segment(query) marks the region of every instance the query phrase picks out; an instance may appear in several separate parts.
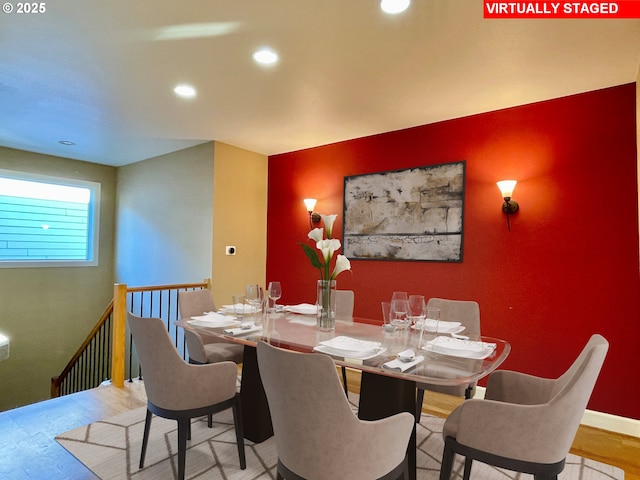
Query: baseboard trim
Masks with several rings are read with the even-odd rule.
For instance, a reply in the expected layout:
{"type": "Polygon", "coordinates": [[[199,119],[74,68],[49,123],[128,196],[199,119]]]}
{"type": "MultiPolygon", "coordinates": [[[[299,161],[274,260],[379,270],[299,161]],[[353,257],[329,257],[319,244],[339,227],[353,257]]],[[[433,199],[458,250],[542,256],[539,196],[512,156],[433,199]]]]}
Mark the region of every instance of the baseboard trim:
{"type": "MultiPolygon", "coordinates": [[[[633,419],[596,411],[586,410],[581,421],[582,425],[593,427],[617,433],[636,437],[640,438],[640,420],[633,419]]],[[[478,386],[474,398],[484,398],[485,388],[478,386]]]]}

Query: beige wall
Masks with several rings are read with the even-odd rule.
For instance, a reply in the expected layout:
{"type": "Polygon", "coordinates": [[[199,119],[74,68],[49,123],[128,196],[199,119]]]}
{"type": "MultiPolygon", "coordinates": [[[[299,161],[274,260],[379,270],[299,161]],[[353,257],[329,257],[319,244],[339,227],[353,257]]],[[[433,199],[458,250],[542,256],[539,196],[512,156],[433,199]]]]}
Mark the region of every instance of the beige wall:
{"type": "Polygon", "coordinates": [[[214,142],[207,142],[202,144],[118,168],[116,264],[115,281],[133,286],[199,282],[211,276],[212,250],[213,166],[214,142]]]}
{"type": "Polygon", "coordinates": [[[255,282],[264,286],[266,275],[266,225],[267,203],[267,156],[235,147],[215,141],[214,154],[213,225],[212,288],[216,305],[231,304],[233,294],[244,294],[245,284],[255,282]],[[224,248],[229,245],[235,246],[237,250],[236,256],[227,256],[224,248]]]}
{"type": "Polygon", "coordinates": [[[99,255],[99,265],[94,267],[36,268],[0,268],[0,331],[10,337],[10,359],[0,362],[0,411],[49,398],[51,376],[58,375],[78,348],[112,298],[113,286],[113,237],[115,214],[116,169],[112,167],[0,147],[0,168],[97,182],[101,184],[99,255]]]}

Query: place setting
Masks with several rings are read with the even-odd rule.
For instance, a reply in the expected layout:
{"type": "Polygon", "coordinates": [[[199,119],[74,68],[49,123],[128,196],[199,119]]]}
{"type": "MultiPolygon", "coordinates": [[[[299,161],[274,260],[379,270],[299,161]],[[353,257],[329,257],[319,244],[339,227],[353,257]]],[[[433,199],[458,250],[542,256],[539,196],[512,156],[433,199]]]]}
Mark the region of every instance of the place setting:
{"type": "Polygon", "coordinates": [[[386,352],[387,348],[380,342],[364,340],[345,336],[339,336],[322,341],[314,348],[315,351],[344,358],[349,358],[359,360],[367,360],[373,358],[386,352]]]}
{"type": "Polygon", "coordinates": [[[210,312],[205,312],[203,315],[190,317],[190,319],[186,321],[189,325],[212,328],[224,328],[238,325],[239,326],[241,322],[234,316],[212,311],[210,312]]]}

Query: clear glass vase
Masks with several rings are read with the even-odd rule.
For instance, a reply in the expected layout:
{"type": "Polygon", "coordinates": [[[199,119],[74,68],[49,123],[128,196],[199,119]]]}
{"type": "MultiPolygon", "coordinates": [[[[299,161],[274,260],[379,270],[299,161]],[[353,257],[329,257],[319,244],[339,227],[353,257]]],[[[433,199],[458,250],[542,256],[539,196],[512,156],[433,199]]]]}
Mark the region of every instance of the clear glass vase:
{"type": "Polygon", "coordinates": [[[335,327],[336,297],[336,280],[317,280],[317,298],[316,302],[317,308],[317,329],[323,331],[333,331],[335,327]]]}

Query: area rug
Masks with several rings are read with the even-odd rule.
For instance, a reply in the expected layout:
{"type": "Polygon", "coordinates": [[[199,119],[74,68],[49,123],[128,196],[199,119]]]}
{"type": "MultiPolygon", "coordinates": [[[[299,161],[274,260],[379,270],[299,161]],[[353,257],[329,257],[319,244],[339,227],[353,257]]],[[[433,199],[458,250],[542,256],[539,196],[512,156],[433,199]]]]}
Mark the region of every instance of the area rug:
{"type": "MultiPolygon", "coordinates": [[[[177,479],[177,422],[157,417],[153,418],[144,469],[138,468],[146,407],[142,407],[59,435],[55,439],[102,480],[177,479]]],[[[192,439],[188,443],[186,462],[186,478],[201,480],[217,479],[234,480],[251,480],[274,479],[277,454],[273,437],[259,444],[245,441],[247,468],[240,471],[231,410],[215,414],[213,428],[208,428],[206,418],[194,419],[192,423],[192,439]]],[[[438,480],[443,444],[441,432],[445,420],[423,414],[421,422],[417,427],[417,480],[438,480]]],[[[618,468],[569,454],[565,471],[558,477],[562,480],[624,480],[624,472],[618,468]]],[[[485,480],[532,479],[532,476],[505,471],[474,462],[471,478],[485,480]]],[[[461,459],[457,457],[454,478],[461,479],[463,466],[461,459]]]]}

